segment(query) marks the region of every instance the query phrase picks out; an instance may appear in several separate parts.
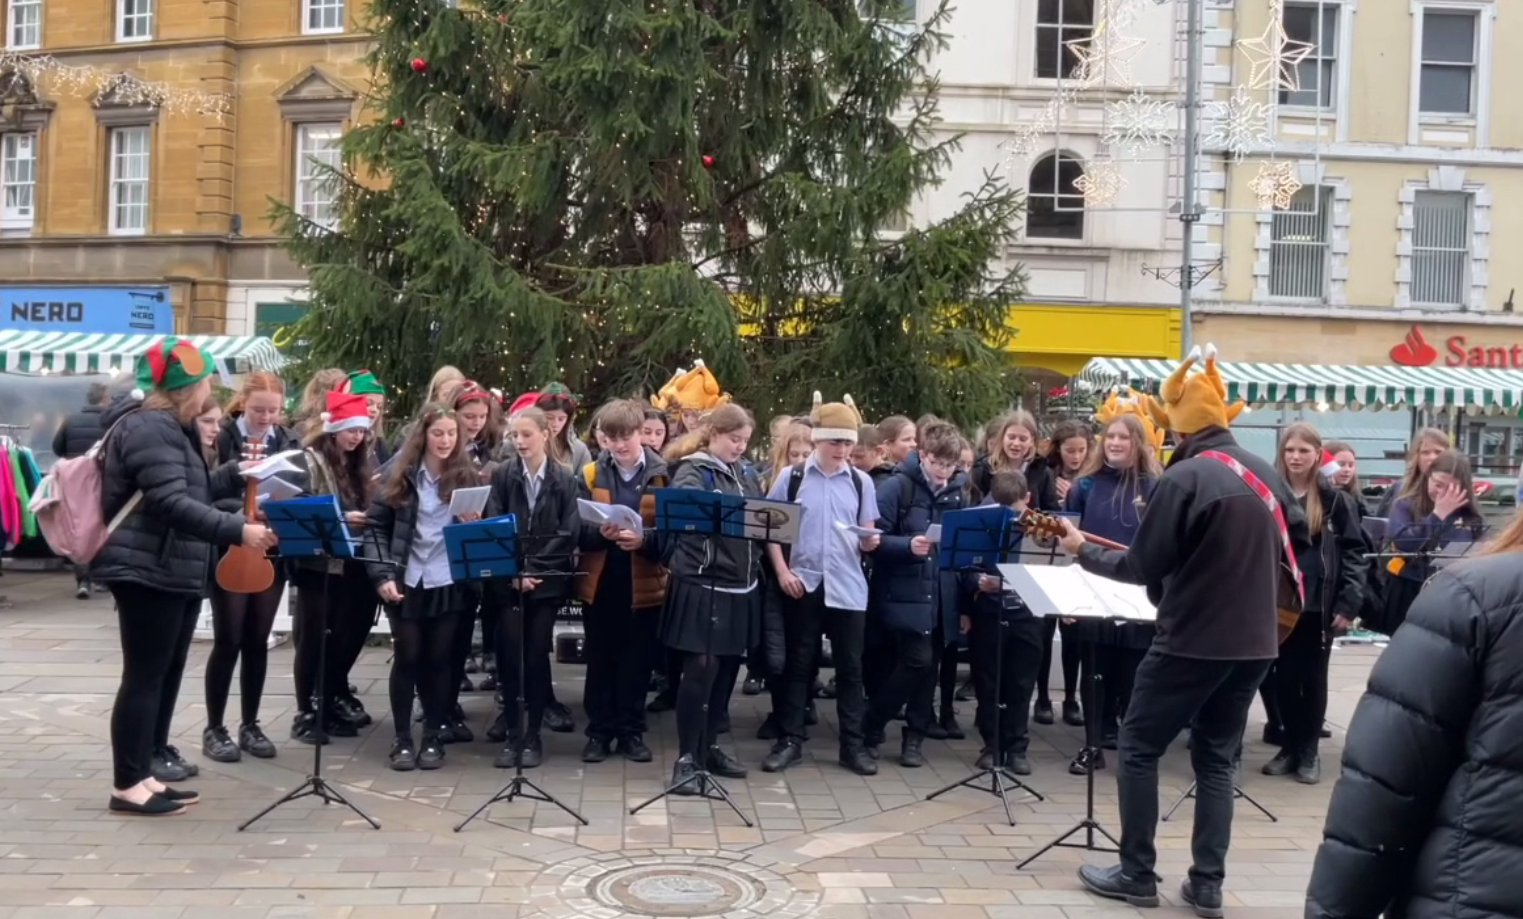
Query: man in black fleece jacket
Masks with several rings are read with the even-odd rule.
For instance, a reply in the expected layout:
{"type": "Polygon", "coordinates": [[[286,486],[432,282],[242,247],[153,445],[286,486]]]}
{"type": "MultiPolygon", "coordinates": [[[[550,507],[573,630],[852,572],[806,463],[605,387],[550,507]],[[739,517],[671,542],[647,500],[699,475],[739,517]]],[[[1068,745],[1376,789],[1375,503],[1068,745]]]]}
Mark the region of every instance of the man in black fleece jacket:
{"type": "Polygon", "coordinates": [[[1211,348],[1202,374],[1188,374],[1200,352],[1194,352],[1161,387],[1162,405],[1147,399],[1144,408],[1179,437],[1175,453],[1149,500],[1131,548],[1121,552],[1087,543],[1070,522],[1064,544],[1085,570],[1117,580],[1144,585],[1157,610],[1156,637],[1136,675],[1134,693],[1120,731],[1118,785],[1121,822],[1120,865],[1109,868],[1086,866],[1079,870],[1080,881],[1093,893],[1137,906],[1158,906],[1155,839],[1159,807],[1158,762],[1170,743],[1188,726],[1198,794],[1192,840],[1193,864],[1180,895],[1202,918],[1222,916],[1222,885],[1232,824],[1234,767],[1252,698],[1278,652],[1278,608],[1300,608],[1299,573],[1294,570],[1294,551],[1310,544],[1305,518],[1291,490],[1270,464],[1239,447],[1227,427],[1242,405],[1228,407],[1211,348]]]}

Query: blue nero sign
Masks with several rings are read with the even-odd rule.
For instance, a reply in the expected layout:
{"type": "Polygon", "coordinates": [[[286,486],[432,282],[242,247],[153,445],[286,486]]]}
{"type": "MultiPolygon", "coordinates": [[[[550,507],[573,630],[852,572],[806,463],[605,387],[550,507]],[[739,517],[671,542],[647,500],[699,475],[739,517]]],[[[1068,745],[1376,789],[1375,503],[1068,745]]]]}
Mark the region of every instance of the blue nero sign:
{"type": "Polygon", "coordinates": [[[0,329],[28,332],[95,334],[169,334],[173,332],[173,312],[169,287],[105,287],[71,288],[58,287],[28,288],[0,286],[0,329]]]}

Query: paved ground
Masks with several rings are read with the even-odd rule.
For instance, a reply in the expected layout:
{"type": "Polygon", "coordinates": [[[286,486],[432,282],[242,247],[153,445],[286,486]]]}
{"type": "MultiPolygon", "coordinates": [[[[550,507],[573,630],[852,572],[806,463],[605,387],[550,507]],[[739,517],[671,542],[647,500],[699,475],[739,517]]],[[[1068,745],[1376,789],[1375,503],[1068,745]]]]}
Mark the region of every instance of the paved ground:
{"type": "MultiPolygon", "coordinates": [[[[547,804],[500,805],[460,834],[450,828],[501,785],[507,774],[490,768],[491,745],[452,746],[444,770],[396,774],[384,768],[390,724],[327,747],[327,775],[384,826],[376,832],[339,807],[300,801],[240,834],[235,826],[307,775],[311,750],[285,739],[292,707],[289,646],[274,651],[264,721],[281,748],[278,759],[221,765],[204,762],[197,787],[205,800],[185,816],[157,822],[114,818],[104,810],[110,779],[107,719],[117,676],[117,641],[109,597],[75,602],[66,576],[7,573],[0,586],[12,603],[0,620],[0,919],[143,919],[180,916],[486,919],[613,919],[639,913],[616,904],[643,901],[646,915],[863,919],[1109,919],[1137,914],[1079,891],[1073,876],[1077,864],[1111,857],[1058,849],[1023,872],[1015,863],[1083,815],[1084,783],[1063,768],[1079,744],[1078,728],[1035,728],[1032,783],[1048,800],[1016,805],[1017,827],[1007,826],[996,798],[965,790],[927,804],[924,794],[967,773],[978,750],[975,741],[929,744],[929,766],[907,771],[886,760],[881,775],[864,780],[833,764],[832,708],[825,703],[813,755],[781,777],[759,772],[727,786],[758,825],[750,830],[723,807],[685,799],[630,816],[627,807],[660,790],[675,739],[671,715],[660,716],[649,740],[658,757],[653,765],[579,763],[580,735],[547,735],[549,763],[531,775],[588,817],[584,828],[547,804]]],[[[1280,817],[1275,823],[1240,803],[1229,872],[1227,905],[1233,917],[1297,917],[1332,780],[1311,788],[1256,773],[1271,751],[1251,743],[1244,787],[1280,817]]],[[[1336,730],[1324,759],[1336,762],[1345,725],[1377,650],[1362,647],[1335,654],[1329,720],[1336,730]]],[[[175,728],[181,749],[198,761],[205,645],[196,646],[175,728]]],[[[1171,902],[1188,859],[1189,802],[1160,832],[1161,870],[1171,902]]],[[[761,701],[736,695],[734,739],[743,760],[755,767],[767,745],[753,738],[761,701]]],[[[372,648],[356,670],[357,683],[372,712],[383,711],[387,652],[372,648]]],[[[1171,802],[1189,783],[1183,749],[1166,760],[1163,795],[1171,802]]],[[[1108,771],[1097,780],[1098,815],[1115,828],[1115,782],[1108,771]]],[[[574,706],[581,693],[580,668],[557,668],[558,694],[574,706]]],[[[479,693],[466,704],[478,727],[490,718],[491,699],[479,693]]]]}

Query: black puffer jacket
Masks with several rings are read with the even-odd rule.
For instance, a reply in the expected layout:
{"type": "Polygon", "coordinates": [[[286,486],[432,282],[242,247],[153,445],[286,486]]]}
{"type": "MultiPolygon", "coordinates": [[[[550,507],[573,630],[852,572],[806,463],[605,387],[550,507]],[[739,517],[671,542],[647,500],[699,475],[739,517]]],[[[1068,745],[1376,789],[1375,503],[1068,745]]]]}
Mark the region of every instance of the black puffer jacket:
{"type": "Polygon", "coordinates": [[[215,547],[240,543],[245,517],[213,508],[214,500],[239,493],[242,485],[235,463],[208,471],[194,424],[184,425],[169,410],[143,410],[137,401],[125,397],[113,403],[101,417],[106,428],[122,419],[106,446],[102,486],[102,514],[108,522],[139,489],[145,497],[113,534],[91,564],[91,580],[100,583],[132,583],[171,593],[201,596],[209,583],[215,547]]]}
{"type": "Polygon", "coordinates": [[[1523,915],[1523,729],[1523,554],[1511,552],[1459,563],[1435,576],[1411,605],[1407,619],[1374,666],[1348,731],[1342,774],[1333,790],[1322,843],[1315,860],[1304,912],[1307,919],[1373,919],[1381,914],[1402,919],[1496,919],[1523,915]]]}
{"type": "MultiPolygon", "coordinates": [[[[549,571],[560,575],[544,579],[531,595],[535,600],[561,600],[570,595],[572,584],[568,573],[575,571],[574,556],[581,527],[578,511],[576,482],[568,469],[551,461],[546,462],[541,490],[532,509],[529,504],[524,463],[516,457],[497,465],[491,476],[491,489],[485,513],[487,518],[510,514],[517,519],[524,557],[523,573],[532,575],[549,571]]],[[[494,589],[493,596],[500,603],[510,599],[506,589],[494,589]]]]}
{"type": "Polygon", "coordinates": [[[912,452],[876,492],[878,507],[877,527],[882,533],[879,549],[874,553],[870,584],[870,607],[889,630],[931,634],[939,620],[946,635],[957,635],[956,622],[959,579],[956,572],[940,570],[936,546],[924,557],[915,556],[911,547],[913,539],[925,535],[931,525],[940,523],[946,512],[963,509],[965,477],[958,472],[941,489],[933,491],[916,452],[912,452]],[[953,628],[947,631],[948,615],[953,628]]]}
{"type": "Polygon", "coordinates": [[[101,422],[104,406],[87,405],[66,419],[55,434],[51,446],[56,458],[64,459],[82,456],[103,436],[105,429],[101,422]]]}
{"type": "MultiPolygon", "coordinates": [[[[376,588],[390,581],[397,581],[400,586],[410,553],[417,519],[418,497],[414,490],[409,501],[401,507],[395,507],[379,496],[372,503],[366,515],[365,529],[370,538],[363,543],[362,552],[365,557],[368,576],[376,588]]],[[[408,474],[416,475],[415,469],[408,474]]]]}
{"type": "MultiPolygon", "coordinates": [[[[239,430],[238,423],[239,416],[230,416],[222,421],[215,444],[216,455],[220,464],[241,459],[246,438],[239,430]]],[[[294,431],[276,424],[268,432],[265,443],[265,456],[300,448],[300,442],[294,431]]]]}
{"type": "MultiPolygon", "coordinates": [[[[661,556],[667,568],[674,576],[702,579],[706,586],[722,589],[743,589],[755,583],[760,576],[760,544],[746,539],[700,534],[663,533],[658,537],[661,556]]],[[[749,476],[743,477],[739,469],[726,464],[704,452],[696,452],[679,461],[672,474],[671,487],[719,493],[733,496],[756,497],[755,493],[748,493],[749,476]]]]}

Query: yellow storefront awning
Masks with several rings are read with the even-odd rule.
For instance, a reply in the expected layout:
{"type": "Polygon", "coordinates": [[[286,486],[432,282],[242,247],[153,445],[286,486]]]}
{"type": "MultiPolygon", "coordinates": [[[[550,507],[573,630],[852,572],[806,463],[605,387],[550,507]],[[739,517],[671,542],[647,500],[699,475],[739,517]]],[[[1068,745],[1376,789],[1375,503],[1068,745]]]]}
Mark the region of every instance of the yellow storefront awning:
{"type": "Polygon", "coordinates": [[[1088,304],[1023,304],[1011,307],[1008,324],[1016,332],[1008,348],[1022,365],[1049,370],[1069,377],[1078,375],[1094,357],[1109,357],[1148,359],[1179,359],[1182,347],[1181,311],[1177,307],[1088,304]]]}

